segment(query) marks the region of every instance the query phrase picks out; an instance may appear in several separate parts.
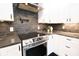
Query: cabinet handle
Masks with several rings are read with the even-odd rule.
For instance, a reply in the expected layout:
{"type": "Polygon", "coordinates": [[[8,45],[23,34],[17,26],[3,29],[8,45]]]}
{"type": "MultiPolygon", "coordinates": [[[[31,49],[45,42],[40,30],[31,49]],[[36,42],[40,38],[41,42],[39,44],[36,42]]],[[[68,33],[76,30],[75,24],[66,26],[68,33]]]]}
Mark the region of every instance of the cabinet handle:
{"type": "Polygon", "coordinates": [[[68,56],[66,53],[65,56],[68,56]]]}
{"type": "Polygon", "coordinates": [[[67,20],[68,22],[68,19],[67,20]]]}
{"type": "Polygon", "coordinates": [[[69,46],[65,46],[65,47],[70,48],[69,46]]]}
{"type": "Polygon", "coordinates": [[[71,18],[69,18],[69,21],[71,21],[71,18]]]}
{"type": "Polygon", "coordinates": [[[68,22],[71,21],[71,18],[68,18],[67,20],[68,22]]]}
{"type": "Polygon", "coordinates": [[[12,19],[12,14],[10,14],[10,18],[12,19]]]}
{"type": "Polygon", "coordinates": [[[71,39],[66,39],[69,41],[71,41],[71,39]]]}
{"type": "Polygon", "coordinates": [[[19,46],[19,52],[20,50],[20,44],[19,46]]]}
{"type": "Polygon", "coordinates": [[[53,36],[52,37],[53,39],[53,36]]]}

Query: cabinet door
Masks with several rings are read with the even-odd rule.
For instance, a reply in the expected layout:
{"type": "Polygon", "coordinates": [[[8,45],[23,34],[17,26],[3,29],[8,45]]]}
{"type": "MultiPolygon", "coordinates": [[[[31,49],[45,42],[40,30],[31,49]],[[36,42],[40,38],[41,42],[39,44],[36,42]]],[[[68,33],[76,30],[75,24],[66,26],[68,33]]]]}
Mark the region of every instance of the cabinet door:
{"type": "Polygon", "coordinates": [[[21,56],[21,44],[18,44],[14,45],[6,47],[0,49],[1,55],[2,56],[21,56]]]}
{"type": "Polygon", "coordinates": [[[14,45],[8,48],[8,56],[21,56],[21,44],[18,44],[14,45]]]}
{"type": "Polygon", "coordinates": [[[67,40],[64,42],[66,42],[65,46],[66,44],[66,49],[67,53],[65,53],[69,56],[79,56],[79,39],[75,38],[67,37],[67,40]]]}
{"type": "Polygon", "coordinates": [[[70,56],[79,56],[79,44],[69,43],[67,44],[66,44],[65,48],[66,46],[66,51],[65,55],[70,56]]]}
{"type": "MultiPolygon", "coordinates": [[[[44,3],[42,7],[43,7],[42,13],[41,17],[38,18],[41,19],[40,21],[39,19],[40,23],[42,22],[43,23],[61,23],[66,22],[64,20],[66,19],[67,15],[67,9],[66,11],[67,7],[66,9],[67,2],[62,1],[64,2],[63,3],[59,2],[57,4],[56,0],[55,2],[51,3],[46,4],[48,3],[44,3]],[[52,7],[51,8],[51,6],[52,6],[52,7]],[[42,20],[42,19],[43,19],[44,20],[42,20]]],[[[41,12],[42,11],[38,12],[41,13],[41,12]]]]}
{"type": "Polygon", "coordinates": [[[58,4],[57,1],[54,1],[51,3],[52,2],[48,3],[44,3],[43,6],[44,10],[43,8],[43,16],[42,14],[43,21],[41,22],[45,23],[78,23],[79,21],[79,3],[77,0],[76,2],[78,3],[73,2],[72,4],[72,1],[65,0],[67,1],[62,1],[62,4],[59,0],[58,4]],[[52,7],[51,8],[51,6],[52,6],[52,7]],[[44,22],[44,21],[45,21],[46,22],[44,22]]]}
{"type": "Polygon", "coordinates": [[[65,51],[66,53],[65,44],[65,37],[60,35],[56,35],[56,34],[52,36],[54,36],[53,40],[54,38],[54,44],[53,42],[54,46],[54,52],[59,55],[62,56],[64,56],[65,51]]]}
{"type": "Polygon", "coordinates": [[[79,3],[71,3],[68,8],[69,10],[69,15],[71,19],[71,22],[74,23],[78,23],[79,21],[79,3]]]}
{"type": "Polygon", "coordinates": [[[75,44],[73,46],[69,46],[70,48],[71,49],[67,49],[67,54],[70,56],[79,56],[79,45],[75,44]]]}
{"type": "Polygon", "coordinates": [[[7,56],[8,54],[8,48],[4,47],[6,48],[0,48],[0,56],[7,56]]]}
{"type": "Polygon", "coordinates": [[[0,18],[1,20],[0,21],[13,21],[14,20],[13,17],[13,8],[11,3],[0,3],[0,18]]]}
{"type": "Polygon", "coordinates": [[[79,21],[79,2],[77,3],[71,3],[71,2],[67,4],[64,10],[64,16],[63,14],[64,19],[64,23],[78,23],[79,21]]]}
{"type": "Polygon", "coordinates": [[[54,52],[53,49],[54,51],[53,40],[53,35],[49,35],[49,40],[47,42],[47,55],[48,55],[53,52],[54,52]]]}
{"type": "Polygon", "coordinates": [[[49,11],[47,7],[43,4],[42,7],[44,8],[38,12],[38,23],[49,23],[49,11]]]}

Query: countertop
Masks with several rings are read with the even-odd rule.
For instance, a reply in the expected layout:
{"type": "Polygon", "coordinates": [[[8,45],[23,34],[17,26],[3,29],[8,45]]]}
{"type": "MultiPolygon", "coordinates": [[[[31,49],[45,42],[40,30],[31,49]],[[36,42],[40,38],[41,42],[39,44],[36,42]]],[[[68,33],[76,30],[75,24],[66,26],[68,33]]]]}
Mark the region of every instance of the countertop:
{"type": "Polygon", "coordinates": [[[26,34],[19,34],[19,36],[20,40],[24,40],[36,37],[45,35],[47,34],[36,32],[30,32],[26,34]]]}
{"type": "Polygon", "coordinates": [[[24,40],[29,39],[35,37],[37,37],[39,33],[40,37],[41,36],[46,34],[35,32],[29,32],[31,33],[17,35],[17,33],[16,32],[12,32],[6,35],[5,36],[5,37],[0,38],[0,48],[1,48],[13,45],[20,43],[21,43],[21,40],[24,40]]]}
{"type": "Polygon", "coordinates": [[[0,48],[12,45],[16,44],[21,42],[17,34],[15,33],[17,32],[12,32],[8,34],[4,37],[2,38],[0,38],[0,48]]]}
{"type": "Polygon", "coordinates": [[[57,34],[70,37],[74,38],[78,38],[79,40],[79,33],[68,32],[60,31],[55,31],[54,34],[57,34]]]}
{"type": "MultiPolygon", "coordinates": [[[[29,39],[33,37],[37,35],[36,33],[34,36],[34,33],[30,34],[32,35],[27,34],[29,35],[24,34],[26,35],[22,35],[18,36],[16,32],[14,32],[7,34],[5,37],[1,38],[0,39],[0,48],[5,47],[16,44],[21,43],[21,39],[29,39]],[[21,38],[18,37],[22,36],[21,37],[21,38]]],[[[74,38],[78,38],[79,40],[79,33],[66,32],[62,31],[55,31],[51,33],[49,33],[42,31],[37,31],[37,32],[42,34],[43,35],[50,35],[57,34],[70,37],[74,38]]]]}
{"type": "Polygon", "coordinates": [[[44,31],[40,31],[38,32],[43,33],[49,35],[57,34],[70,37],[74,38],[78,38],[79,40],[79,33],[68,32],[62,31],[53,31],[52,33],[48,33],[44,31]]]}

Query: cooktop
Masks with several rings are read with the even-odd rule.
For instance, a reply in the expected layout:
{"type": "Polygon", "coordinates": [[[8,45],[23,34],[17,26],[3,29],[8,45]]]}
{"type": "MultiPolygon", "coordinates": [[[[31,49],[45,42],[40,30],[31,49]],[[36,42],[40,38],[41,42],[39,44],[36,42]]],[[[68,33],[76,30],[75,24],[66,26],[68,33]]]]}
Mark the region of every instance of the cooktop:
{"type": "Polygon", "coordinates": [[[19,38],[22,40],[31,38],[40,36],[44,36],[46,34],[35,32],[29,32],[31,33],[23,34],[19,34],[19,38]]]}

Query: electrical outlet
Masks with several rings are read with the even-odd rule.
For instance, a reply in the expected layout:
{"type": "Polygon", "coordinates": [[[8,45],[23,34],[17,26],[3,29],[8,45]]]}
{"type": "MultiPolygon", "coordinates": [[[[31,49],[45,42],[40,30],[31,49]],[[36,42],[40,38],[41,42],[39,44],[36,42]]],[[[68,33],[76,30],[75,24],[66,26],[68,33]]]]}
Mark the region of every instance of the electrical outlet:
{"type": "Polygon", "coordinates": [[[14,28],[12,27],[10,27],[10,32],[13,32],[14,30],[14,28]]]}

